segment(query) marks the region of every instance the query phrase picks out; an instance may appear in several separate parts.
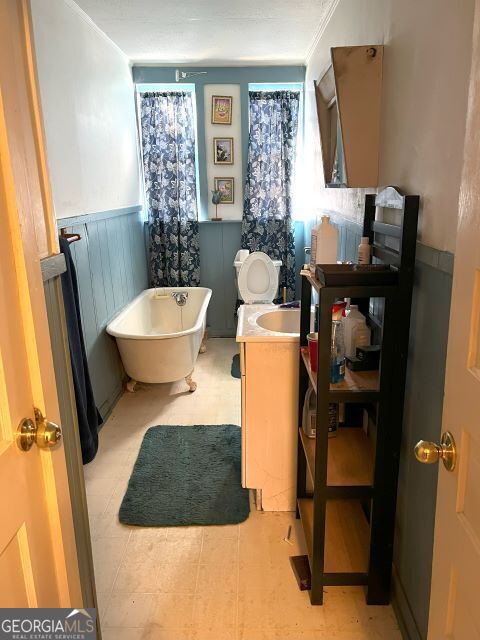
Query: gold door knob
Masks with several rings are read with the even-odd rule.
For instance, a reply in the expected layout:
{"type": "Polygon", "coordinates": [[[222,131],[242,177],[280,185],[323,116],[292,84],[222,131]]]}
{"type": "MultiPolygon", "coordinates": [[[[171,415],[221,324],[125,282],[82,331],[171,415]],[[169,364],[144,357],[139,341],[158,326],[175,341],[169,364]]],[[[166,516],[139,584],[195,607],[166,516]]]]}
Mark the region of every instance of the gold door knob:
{"type": "Polygon", "coordinates": [[[62,436],[61,427],[55,423],[49,421],[44,417],[39,409],[35,408],[35,414],[36,426],[37,428],[35,442],[41,448],[51,448],[58,444],[62,436]]]}
{"type": "Polygon", "coordinates": [[[29,451],[35,442],[41,448],[52,448],[57,445],[61,438],[62,434],[61,427],[53,422],[49,421],[44,417],[39,409],[35,408],[35,422],[28,418],[22,421],[17,430],[17,444],[22,451],[29,451]]]}
{"type": "Polygon", "coordinates": [[[424,464],[431,464],[436,463],[441,459],[447,471],[453,471],[455,467],[457,455],[455,441],[453,435],[447,431],[442,436],[440,445],[436,443],[422,440],[417,443],[414,450],[417,460],[424,464]]]}

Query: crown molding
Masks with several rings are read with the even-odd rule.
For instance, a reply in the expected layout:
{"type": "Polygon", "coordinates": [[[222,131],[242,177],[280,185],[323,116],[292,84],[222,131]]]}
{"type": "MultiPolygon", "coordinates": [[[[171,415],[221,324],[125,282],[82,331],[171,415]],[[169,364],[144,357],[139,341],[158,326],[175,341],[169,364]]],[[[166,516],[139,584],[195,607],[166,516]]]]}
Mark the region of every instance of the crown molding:
{"type": "Polygon", "coordinates": [[[307,51],[305,59],[305,65],[308,65],[313,54],[316,49],[319,42],[332,16],[340,1],[341,0],[332,0],[330,5],[328,9],[322,19],[319,25],[312,41],[307,51]]]}
{"type": "Polygon", "coordinates": [[[130,60],[131,67],[170,67],[183,69],[208,68],[231,67],[305,67],[304,59],[299,58],[282,60],[263,60],[253,61],[210,59],[175,62],[169,61],[146,59],[148,60],[134,59],[130,60]]]}
{"type": "Polygon", "coordinates": [[[63,0],[64,4],[71,8],[76,14],[98,34],[102,39],[116,50],[124,58],[127,63],[129,63],[129,58],[121,48],[101,29],[81,7],[73,0],[63,0]]]}

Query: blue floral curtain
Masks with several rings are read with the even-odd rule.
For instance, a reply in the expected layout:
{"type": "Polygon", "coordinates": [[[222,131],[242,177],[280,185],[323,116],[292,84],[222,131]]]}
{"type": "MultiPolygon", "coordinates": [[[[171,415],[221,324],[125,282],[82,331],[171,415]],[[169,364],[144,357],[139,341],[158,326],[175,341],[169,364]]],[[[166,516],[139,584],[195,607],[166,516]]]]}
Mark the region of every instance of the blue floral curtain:
{"type": "Polygon", "coordinates": [[[199,235],[197,214],[194,117],[192,94],[187,92],[142,93],[141,99],[142,150],[146,201],[149,214],[150,254],[150,266],[151,282],[153,286],[198,286],[200,281],[199,235]]]}
{"type": "Polygon", "coordinates": [[[295,262],[294,229],[292,217],[292,186],[298,125],[300,96],[299,92],[285,91],[249,91],[249,112],[250,124],[248,154],[248,165],[244,199],[244,207],[242,227],[242,247],[254,251],[264,251],[270,258],[281,260],[280,287],[287,287],[287,300],[293,300],[295,296],[295,262]]]}

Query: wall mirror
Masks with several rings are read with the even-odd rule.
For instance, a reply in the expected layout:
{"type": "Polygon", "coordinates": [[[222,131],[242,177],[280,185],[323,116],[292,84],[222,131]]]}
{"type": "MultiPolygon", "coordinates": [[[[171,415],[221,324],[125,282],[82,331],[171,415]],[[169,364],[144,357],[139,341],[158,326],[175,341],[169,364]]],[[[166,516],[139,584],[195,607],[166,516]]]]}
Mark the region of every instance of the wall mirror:
{"type": "Polygon", "coordinates": [[[377,187],[378,181],[383,53],[383,46],[378,45],[351,47],[339,47],[331,49],[331,62],[328,68],[314,84],[321,142],[325,187],[377,187]]]}

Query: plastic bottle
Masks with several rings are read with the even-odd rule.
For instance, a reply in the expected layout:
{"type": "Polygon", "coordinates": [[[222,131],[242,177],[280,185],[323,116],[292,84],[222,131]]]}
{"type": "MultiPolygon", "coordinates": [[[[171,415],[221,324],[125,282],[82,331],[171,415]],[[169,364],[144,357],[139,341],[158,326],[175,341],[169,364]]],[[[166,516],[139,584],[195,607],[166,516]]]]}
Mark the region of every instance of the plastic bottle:
{"type": "Polygon", "coordinates": [[[369,237],[362,237],[360,244],[358,247],[358,264],[370,264],[371,248],[369,242],[369,237]]]}
{"type": "Polygon", "coordinates": [[[328,438],[336,436],[338,432],[339,422],[339,405],[335,403],[329,403],[329,408],[328,431],[328,438]]]}
{"type": "MultiPolygon", "coordinates": [[[[304,432],[307,437],[312,438],[316,438],[316,394],[311,386],[310,386],[305,395],[302,420],[302,427],[304,432]]],[[[339,418],[338,405],[334,403],[329,403],[328,432],[328,437],[333,437],[337,435],[339,423],[339,418]]]]}
{"type": "Polygon", "coordinates": [[[342,320],[345,310],[346,304],[343,300],[342,302],[337,302],[332,305],[332,321],[335,320],[342,320]]]}
{"type": "Polygon", "coordinates": [[[331,351],[330,366],[330,381],[333,383],[341,382],[345,376],[345,349],[343,335],[343,327],[342,322],[338,320],[334,320],[332,323],[331,351]]]}
{"type": "Polygon", "coordinates": [[[314,321],[313,325],[314,327],[313,329],[315,333],[318,333],[319,321],[319,304],[315,304],[314,307],[314,321]]]}
{"type": "Polygon", "coordinates": [[[303,410],[302,428],[306,436],[310,438],[315,438],[316,434],[316,395],[312,387],[310,385],[305,395],[303,410]]]}
{"type": "Polygon", "coordinates": [[[355,326],[359,323],[366,322],[365,316],[358,311],[358,305],[352,305],[351,303],[349,313],[343,319],[344,338],[345,350],[345,355],[350,358],[354,357],[356,354],[356,349],[353,342],[353,333],[355,326]]]}
{"type": "Polygon", "coordinates": [[[338,238],[338,230],[334,225],[330,223],[330,217],[327,215],[323,215],[321,223],[317,228],[315,264],[336,264],[337,260],[338,238]]]}
{"type": "Polygon", "coordinates": [[[318,239],[318,232],[320,225],[313,227],[311,234],[311,238],[310,261],[310,265],[309,263],[310,270],[313,275],[315,274],[316,260],[317,247],[318,239]]]}
{"type": "Polygon", "coordinates": [[[365,318],[361,321],[359,321],[353,326],[352,333],[352,338],[351,336],[352,343],[353,355],[356,356],[356,351],[357,347],[364,346],[369,346],[371,339],[371,332],[368,326],[367,326],[365,318]]]}

